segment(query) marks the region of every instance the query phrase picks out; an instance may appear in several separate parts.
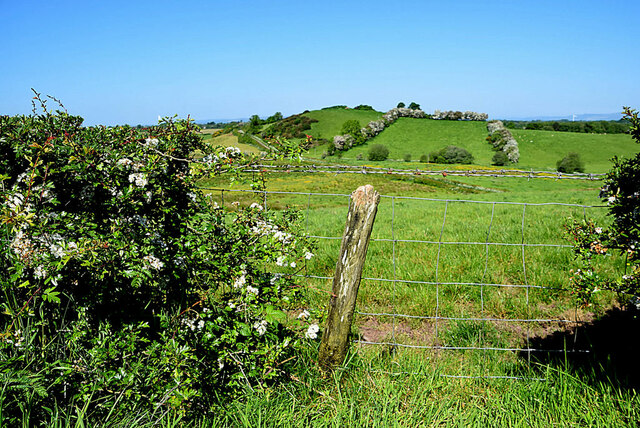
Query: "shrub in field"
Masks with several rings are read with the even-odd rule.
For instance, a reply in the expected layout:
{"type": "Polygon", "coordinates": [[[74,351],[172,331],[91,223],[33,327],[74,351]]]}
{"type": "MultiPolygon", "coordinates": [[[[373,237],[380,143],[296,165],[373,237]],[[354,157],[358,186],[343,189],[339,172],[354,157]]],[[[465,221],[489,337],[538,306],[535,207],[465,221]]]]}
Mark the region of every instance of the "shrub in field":
{"type": "Polygon", "coordinates": [[[355,140],[352,135],[348,134],[343,135],[339,135],[335,136],[333,140],[333,144],[334,148],[340,151],[349,149],[354,146],[355,140]]]}
{"type": "Polygon", "coordinates": [[[421,154],[420,161],[422,163],[427,163],[429,159],[428,155],[424,154],[422,156],[421,154]]]}
{"type": "Polygon", "coordinates": [[[559,160],[556,164],[557,170],[564,173],[584,172],[584,164],[581,159],[579,154],[574,152],[569,152],[563,159],[559,160]]]}
{"type": "Polygon", "coordinates": [[[403,158],[404,162],[411,162],[411,159],[412,157],[410,153],[406,153],[403,158]]]}
{"type": "Polygon", "coordinates": [[[505,152],[501,151],[497,151],[494,155],[492,159],[492,164],[498,166],[502,166],[507,165],[508,162],[509,164],[509,160],[505,152]]]}
{"type": "Polygon", "coordinates": [[[371,161],[383,161],[388,159],[389,154],[389,150],[385,145],[377,144],[372,146],[369,150],[368,155],[368,159],[371,161]]]}
{"type": "Polygon", "coordinates": [[[341,134],[346,135],[350,135],[353,139],[353,145],[362,145],[365,141],[365,137],[361,131],[361,126],[358,120],[352,119],[354,120],[349,120],[344,122],[341,129],[341,134]]]}
{"type": "MultiPolygon", "coordinates": [[[[583,303],[589,304],[594,294],[603,289],[613,290],[623,295],[631,296],[631,303],[640,310],[640,151],[631,159],[620,159],[614,156],[612,168],[607,174],[599,196],[607,203],[612,222],[607,226],[599,226],[589,220],[571,220],[566,227],[568,234],[573,241],[575,255],[578,267],[572,271],[571,286],[578,299],[583,303]],[[602,276],[594,266],[594,259],[608,255],[613,252],[618,252],[625,256],[625,268],[623,274],[615,279],[602,276]]],[[[634,141],[640,144],[640,118],[635,110],[625,107],[624,116],[630,123],[630,133],[634,141]]]]}
{"type": "Polygon", "coordinates": [[[452,164],[469,164],[473,163],[474,157],[465,149],[460,147],[454,146],[448,146],[437,151],[430,153],[429,156],[432,159],[437,163],[452,164]]]}
{"type": "Polygon", "coordinates": [[[362,104],[355,107],[354,106],[354,110],[372,111],[374,111],[374,109],[372,106],[368,105],[367,105],[362,104]]]}
{"type": "Polygon", "coordinates": [[[257,205],[232,211],[218,206],[195,187],[199,176],[233,170],[242,164],[242,153],[234,147],[212,149],[204,146],[191,121],[165,119],[156,127],[141,129],[126,127],[82,127],[82,118],[48,110],[41,99],[43,111],[29,116],[0,116],[0,241],[0,287],[2,291],[0,327],[0,374],[3,383],[0,408],[8,426],[19,422],[27,408],[33,425],[48,420],[47,412],[55,408],[84,408],[96,422],[113,415],[146,412],[151,415],[174,409],[185,415],[207,412],[216,401],[245,387],[262,387],[279,379],[287,371],[287,363],[304,341],[301,332],[310,321],[288,320],[285,310],[293,310],[305,304],[291,277],[271,274],[274,265],[285,272],[299,268],[311,255],[312,246],[299,234],[298,215],[292,211],[277,216],[257,205]],[[200,162],[187,161],[195,149],[207,154],[200,162]]]}

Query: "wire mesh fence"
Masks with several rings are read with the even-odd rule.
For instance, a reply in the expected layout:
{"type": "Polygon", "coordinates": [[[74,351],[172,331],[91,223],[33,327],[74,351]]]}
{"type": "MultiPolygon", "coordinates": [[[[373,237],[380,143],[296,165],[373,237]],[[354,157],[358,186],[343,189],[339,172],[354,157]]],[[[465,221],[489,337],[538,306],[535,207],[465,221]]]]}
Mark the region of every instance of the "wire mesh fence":
{"type": "MultiPolygon", "coordinates": [[[[602,218],[607,214],[603,206],[544,202],[538,203],[424,198],[382,195],[363,274],[353,335],[355,347],[367,356],[372,370],[394,373],[424,373],[435,368],[440,376],[459,378],[534,379],[541,378],[530,370],[538,354],[587,353],[588,349],[578,347],[576,339],[581,325],[590,319],[590,314],[579,308],[567,290],[573,258],[572,247],[563,236],[562,227],[568,218],[602,218]],[[568,338],[561,346],[545,338],[561,332],[568,338]]],[[[318,242],[316,255],[301,271],[280,273],[298,276],[314,290],[326,290],[316,296],[315,305],[325,305],[332,281],[350,195],[342,194],[216,189],[205,189],[215,201],[225,204],[235,201],[244,202],[257,197],[265,207],[294,207],[304,213],[303,223],[306,235],[318,242]]],[[[619,262],[611,258],[606,268],[614,273],[619,267],[619,262]]]]}

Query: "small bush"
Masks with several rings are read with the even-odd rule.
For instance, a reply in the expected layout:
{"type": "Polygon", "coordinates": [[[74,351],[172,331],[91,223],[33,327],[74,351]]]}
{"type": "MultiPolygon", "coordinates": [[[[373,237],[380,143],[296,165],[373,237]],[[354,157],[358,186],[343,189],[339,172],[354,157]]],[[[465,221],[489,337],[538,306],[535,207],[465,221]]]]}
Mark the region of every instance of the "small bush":
{"type": "Polygon", "coordinates": [[[363,160],[364,158],[363,154],[361,153],[356,156],[356,160],[363,160]]]}
{"type": "Polygon", "coordinates": [[[509,160],[506,153],[502,151],[497,151],[494,155],[492,159],[492,164],[498,166],[503,166],[510,162],[509,161],[509,160]]]}
{"type": "Polygon", "coordinates": [[[584,164],[580,158],[579,154],[574,152],[570,152],[562,159],[558,161],[556,165],[559,172],[568,173],[580,172],[584,172],[584,164]]]}
{"type": "Polygon", "coordinates": [[[411,162],[411,159],[412,157],[410,153],[406,153],[403,158],[404,161],[407,162],[411,162]]]}
{"type": "Polygon", "coordinates": [[[465,149],[460,147],[454,146],[448,146],[437,151],[430,153],[429,157],[437,163],[452,164],[469,164],[473,163],[474,157],[465,149]]]}
{"type": "Polygon", "coordinates": [[[371,161],[383,161],[388,159],[389,153],[389,149],[383,145],[377,144],[372,146],[369,150],[368,155],[368,159],[371,161]]]}
{"type": "Polygon", "coordinates": [[[428,155],[424,154],[422,156],[421,154],[420,161],[422,163],[426,163],[430,160],[429,159],[428,155]]]}

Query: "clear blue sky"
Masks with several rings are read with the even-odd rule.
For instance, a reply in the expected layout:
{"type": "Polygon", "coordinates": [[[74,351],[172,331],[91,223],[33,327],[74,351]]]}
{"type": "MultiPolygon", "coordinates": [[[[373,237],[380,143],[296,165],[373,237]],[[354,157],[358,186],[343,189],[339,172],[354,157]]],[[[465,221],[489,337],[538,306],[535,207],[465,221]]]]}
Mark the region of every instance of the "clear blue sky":
{"type": "Polygon", "coordinates": [[[61,99],[70,113],[84,116],[86,124],[155,124],[158,115],[191,115],[194,119],[237,118],[258,114],[264,117],[279,111],[286,115],[337,104],[369,104],[382,111],[393,107],[400,101],[416,101],[427,111],[450,109],[487,112],[492,117],[511,117],[618,112],[624,104],[640,108],[640,54],[636,51],[640,33],[640,4],[637,0],[483,1],[267,1],[18,1],[0,0],[0,114],[28,114],[31,109],[31,87],[61,99]]]}

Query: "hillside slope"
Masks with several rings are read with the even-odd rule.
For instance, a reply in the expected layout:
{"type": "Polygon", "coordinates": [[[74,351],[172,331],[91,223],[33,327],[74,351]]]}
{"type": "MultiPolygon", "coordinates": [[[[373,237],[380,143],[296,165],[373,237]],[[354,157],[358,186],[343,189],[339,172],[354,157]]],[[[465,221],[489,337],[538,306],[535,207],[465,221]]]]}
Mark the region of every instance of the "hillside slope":
{"type": "Polygon", "coordinates": [[[319,110],[315,110],[303,114],[306,116],[318,120],[318,122],[311,124],[311,130],[307,132],[315,138],[323,138],[331,141],[335,135],[340,133],[343,123],[349,120],[358,120],[363,128],[371,121],[380,119],[384,113],[370,110],[360,110],[348,109],[341,107],[335,107],[319,110]]]}

